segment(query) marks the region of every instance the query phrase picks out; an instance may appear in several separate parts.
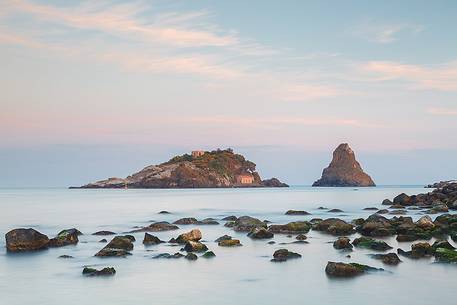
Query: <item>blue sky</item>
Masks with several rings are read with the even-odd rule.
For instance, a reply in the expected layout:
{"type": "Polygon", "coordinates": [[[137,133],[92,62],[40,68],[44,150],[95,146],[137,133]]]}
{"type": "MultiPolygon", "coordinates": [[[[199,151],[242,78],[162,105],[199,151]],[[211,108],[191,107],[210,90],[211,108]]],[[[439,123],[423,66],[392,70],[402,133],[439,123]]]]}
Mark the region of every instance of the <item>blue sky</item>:
{"type": "Polygon", "coordinates": [[[291,184],[312,184],[329,161],[331,151],[341,142],[349,142],[367,170],[379,184],[413,184],[457,177],[457,3],[453,1],[229,1],[81,1],[18,1],[0,2],[0,81],[2,85],[0,123],[0,167],[7,170],[0,177],[0,186],[56,186],[75,185],[108,176],[124,176],[146,165],[164,161],[174,154],[197,148],[233,147],[257,163],[262,176],[278,176],[291,184]]]}

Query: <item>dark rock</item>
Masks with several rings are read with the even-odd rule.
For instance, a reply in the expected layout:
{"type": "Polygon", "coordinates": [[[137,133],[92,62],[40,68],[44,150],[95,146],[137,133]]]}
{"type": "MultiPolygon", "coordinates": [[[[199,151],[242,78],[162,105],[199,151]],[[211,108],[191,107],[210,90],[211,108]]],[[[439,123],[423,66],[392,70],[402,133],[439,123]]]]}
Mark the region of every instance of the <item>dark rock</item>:
{"type": "Polygon", "coordinates": [[[146,232],[144,236],[143,243],[145,245],[156,245],[161,243],[165,243],[157,237],[146,232]]]}
{"type": "Polygon", "coordinates": [[[264,228],[255,228],[247,235],[251,238],[256,239],[269,239],[274,237],[274,234],[268,231],[264,228]]]}
{"type": "Polygon", "coordinates": [[[403,206],[405,206],[410,205],[411,201],[411,197],[404,193],[401,193],[394,198],[393,203],[396,204],[403,206]]]}
{"type": "Polygon", "coordinates": [[[168,253],[161,253],[157,255],[156,255],[152,258],[157,259],[165,258],[168,259],[177,259],[183,257],[184,257],[184,255],[178,252],[172,255],[168,253]]]}
{"type": "Polygon", "coordinates": [[[350,239],[346,237],[340,237],[333,243],[333,247],[336,249],[343,249],[348,250],[353,248],[352,244],[350,243],[350,239]]]}
{"type": "Polygon", "coordinates": [[[352,277],[363,274],[368,271],[381,271],[384,269],[380,269],[356,263],[348,263],[350,264],[339,262],[331,262],[329,261],[325,269],[326,274],[330,276],[337,277],[352,277]]]}
{"type": "Polygon", "coordinates": [[[306,240],[307,238],[307,236],[303,234],[300,234],[296,236],[296,239],[300,241],[306,240]]]}
{"type": "Polygon", "coordinates": [[[451,250],[455,250],[456,248],[450,244],[447,240],[438,240],[434,242],[432,246],[433,250],[440,248],[451,250]]]}
{"type": "Polygon", "coordinates": [[[163,210],[164,211],[161,211],[157,214],[172,214],[170,212],[163,210]]]}
{"type": "Polygon", "coordinates": [[[340,213],[345,212],[343,210],[339,209],[335,209],[337,208],[333,209],[332,209],[327,212],[332,213],[340,213]]]}
{"type": "Polygon", "coordinates": [[[267,228],[267,224],[259,219],[248,216],[241,216],[235,221],[234,222],[233,228],[235,231],[242,232],[250,232],[252,229],[257,228],[267,228]]]}
{"type": "Polygon", "coordinates": [[[184,251],[189,252],[204,252],[208,250],[207,246],[197,241],[187,241],[183,249],[184,251]]]}
{"type": "Polygon", "coordinates": [[[286,249],[278,249],[280,250],[276,250],[273,255],[273,259],[270,260],[273,262],[282,262],[286,261],[290,259],[299,258],[301,258],[301,255],[297,253],[289,251],[286,249]]]}
{"type": "Polygon", "coordinates": [[[231,240],[232,238],[232,237],[228,235],[224,235],[220,237],[215,240],[215,242],[219,242],[225,240],[231,240]]]}
{"type": "Polygon", "coordinates": [[[375,211],[380,210],[378,208],[374,207],[367,207],[362,210],[372,211],[375,211]]]}
{"type": "Polygon", "coordinates": [[[78,236],[83,234],[78,230],[76,228],[64,230],[58,233],[58,235],[54,238],[50,239],[49,242],[48,246],[51,247],[60,247],[64,246],[77,244],[79,241],[78,236]]]}
{"type": "Polygon", "coordinates": [[[389,205],[389,206],[393,205],[393,202],[392,201],[388,199],[384,199],[382,203],[382,205],[389,205]]]}
{"type": "Polygon", "coordinates": [[[237,219],[237,217],[232,215],[233,216],[228,216],[221,219],[224,221],[236,221],[237,219]]]}
{"type": "Polygon", "coordinates": [[[214,219],[210,218],[205,218],[207,219],[204,219],[198,222],[199,225],[217,225],[220,223],[218,222],[214,219]]]}
{"type": "Polygon", "coordinates": [[[105,243],[108,241],[106,239],[102,239],[98,241],[101,243],[105,243]]]}
{"type": "Polygon", "coordinates": [[[222,247],[229,247],[242,246],[239,240],[235,239],[231,239],[229,240],[223,240],[218,242],[218,245],[222,247]]]}
{"type": "Polygon", "coordinates": [[[437,248],[435,252],[435,257],[438,262],[445,263],[457,263],[457,251],[444,248],[437,248]]]}
{"type": "Polygon", "coordinates": [[[429,257],[433,255],[435,251],[429,243],[423,242],[421,243],[417,243],[412,245],[411,247],[411,251],[403,251],[402,249],[398,249],[397,252],[400,255],[416,259],[425,257],[429,257]]]}
{"type": "Polygon", "coordinates": [[[187,253],[187,256],[186,254],[185,259],[192,261],[193,261],[198,259],[197,255],[196,255],[193,253],[187,253]]]}
{"type": "Polygon", "coordinates": [[[347,187],[350,186],[376,186],[370,176],[364,173],[360,165],[356,160],[354,153],[347,143],[339,145],[333,153],[333,158],[329,166],[323,170],[322,178],[313,183],[313,186],[347,187]]]}
{"type": "Polygon", "coordinates": [[[292,234],[307,233],[311,229],[311,225],[309,222],[303,221],[299,221],[295,222],[291,222],[287,224],[281,225],[272,225],[268,227],[268,232],[282,234],[292,234]]]}
{"type": "Polygon", "coordinates": [[[366,236],[372,236],[376,237],[387,236],[394,234],[395,230],[391,224],[388,219],[378,214],[374,214],[369,216],[363,224],[357,228],[357,231],[366,236]]]}
{"type": "Polygon", "coordinates": [[[382,210],[379,210],[375,213],[378,214],[385,214],[389,213],[389,210],[385,209],[380,209],[382,210]]]}
{"type": "Polygon", "coordinates": [[[390,253],[386,254],[373,254],[372,256],[373,258],[381,260],[384,264],[391,265],[398,265],[401,261],[396,253],[390,253]]]}
{"type": "Polygon", "coordinates": [[[91,235],[104,236],[110,235],[114,235],[116,234],[115,232],[107,231],[98,231],[94,233],[91,235]]]}
{"type": "Polygon", "coordinates": [[[74,258],[73,256],[69,255],[61,255],[57,258],[65,259],[69,259],[74,258]]]}
{"type": "Polygon", "coordinates": [[[289,210],[284,214],[287,215],[299,216],[304,215],[309,215],[311,214],[306,211],[302,210],[289,210]]]}
{"type": "Polygon", "coordinates": [[[361,238],[357,238],[351,243],[355,246],[360,248],[364,248],[379,251],[385,251],[393,248],[383,241],[377,240],[371,238],[365,237],[359,237],[361,238]]]}
{"type": "Polygon", "coordinates": [[[5,236],[6,242],[6,246],[7,250],[11,252],[32,251],[47,248],[49,241],[47,236],[33,229],[29,228],[29,229],[20,228],[9,231],[5,236]]]}
{"type": "Polygon", "coordinates": [[[182,218],[172,223],[175,224],[184,225],[197,224],[198,222],[198,220],[194,218],[190,217],[186,218],[182,218]]]}
{"type": "Polygon", "coordinates": [[[201,257],[206,258],[212,258],[216,256],[214,252],[212,251],[208,251],[204,253],[201,257]]]}
{"type": "Polygon", "coordinates": [[[115,275],[116,272],[114,268],[112,267],[106,267],[100,270],[95,269],[93,268],[85,267],[82,272],[83,275],[88,276],[110,276],[115,275]]]}
{"type": "Polygon", "coordinates": [[[289,185],[280,181],[280,180],[276,178],[272,178],[270,179],[266,179],[262,181],[262,185],[265,187],[289,187],[289,185]]]}
{"type": "Polygon", "coordinates": [[[131,233],[142,232],[157,232],[166,231],[175,230],[179,229],[179,227],[175,225],[171,224],[167,222],[155,222],[146,227],[145,227],[131,231],[131,233]]]}
{"type": "Polygon", "coordinates": [[[334,218],[330,218],[320,222],[313,226],[313,230],[325,232],[336,236],[347,235],[351,234],[355,232],[354,227],[352,224],[347,223],[344,221],[340,219],[334,218]]]}
{"type": "Polygon", "coordinates": [[[129,251],[133,250],[133,244],[131,239],[127,236],[116,236],[101,250],[96,254],[95,255],[95,256],[100,257],[112,257],[110,256],[117,257],[129,255],[130,255],[129,251]]]}

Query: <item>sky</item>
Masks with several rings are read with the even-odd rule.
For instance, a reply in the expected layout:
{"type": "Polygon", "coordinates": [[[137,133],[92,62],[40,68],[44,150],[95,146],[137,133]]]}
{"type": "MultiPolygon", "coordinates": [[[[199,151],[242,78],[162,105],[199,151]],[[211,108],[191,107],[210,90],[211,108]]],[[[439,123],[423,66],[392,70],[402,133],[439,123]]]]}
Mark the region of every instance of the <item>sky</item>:
{"type": "Polygon", "coordinates": [[[330,162],[332,150],[341,142],[349,143],[363,167],[377,184],[422,184],[457,177],[457,1],[195,1],[60,1],[0,0],[0,187],[61,187],[81,184],[112,176],[124,177],[148,165],[164,162],[173,156],[195,149],[231,148],[255,162],[263,178],[275,176],[293,185],[308,185],[319,178],[323,169],[330,162]]]}

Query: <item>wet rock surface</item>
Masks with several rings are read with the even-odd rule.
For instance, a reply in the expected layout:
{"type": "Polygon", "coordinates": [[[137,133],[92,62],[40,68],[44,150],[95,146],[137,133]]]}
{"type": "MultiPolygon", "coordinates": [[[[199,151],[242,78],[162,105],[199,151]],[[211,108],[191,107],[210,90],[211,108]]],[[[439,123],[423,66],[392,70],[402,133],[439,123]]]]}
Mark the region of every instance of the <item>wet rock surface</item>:
{"type": "Polygon", "coordinates": [[[276,250],[273,255],[273,259],[270,260],[273,262],[284,262],[291,259],[301,258],[302,257],[300,254],[293,252],[292,252],[286,249],[278,249],[280,250],[276,250]]]}
{"type": "Polygon", "coordinates": [[[111,276],[115,275],[116,271],[113,267],[106,267],[100,270],[94,269],[96,268],[85,267],[82,272],[83,275],[88,276],[111,276]]]}
{"type": "Polygon", "coordinates": [[[39,250],[47,248],[49,243],[49,239],[46,235],[41,233],[36,230],[31,228],[27,229],[23,228],[20,228],[9,231],[5,236],[7,250],[11,252],[17,252],[32,251],[39,250]]]}

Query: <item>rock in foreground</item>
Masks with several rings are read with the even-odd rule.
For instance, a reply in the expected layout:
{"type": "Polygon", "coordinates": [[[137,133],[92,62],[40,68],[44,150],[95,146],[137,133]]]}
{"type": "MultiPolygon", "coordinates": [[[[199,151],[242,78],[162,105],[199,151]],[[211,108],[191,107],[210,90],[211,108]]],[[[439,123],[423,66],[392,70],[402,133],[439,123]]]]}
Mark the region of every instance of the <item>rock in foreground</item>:
{"type": "Polygon", "coordinates": [[[380,271],[384,270],[356,263],[329,262],[329,261],[326,266],[325,271],[329,276],[340,277],[352,277],[363,274],[367,271],[380,271]]]}
{"type": "Polygon", "coordinates": [[[6,242],[6,247],[8,251],[12,252],[31,251],[43,249],[48,247],[49,239],[47,236],[31,228],[27,229],[23,228],[20,228],[9,231],[5,236],[6,242]]]}
{"type": "Polygon", "coordinates": [[[288,260],[290,259],[299,258],[303,257],[299,254],[294,252],[289,251],[286,249],[280,249],[276,251],[275,251],[273,255],[273,259],[270,260],[273,262],[283,262],[288,260]]]}
{"type": "Polygon", "coordinates": [[[375,184],[369,175],[364,172],[359,164],[356,160],[354,153],[347,143],[339,145],[333,153],[333,158],[329,166],[323,170],[322,177],[313,183],[313,186],[336,187],[358,187],[375,186],[375,184]]]}

